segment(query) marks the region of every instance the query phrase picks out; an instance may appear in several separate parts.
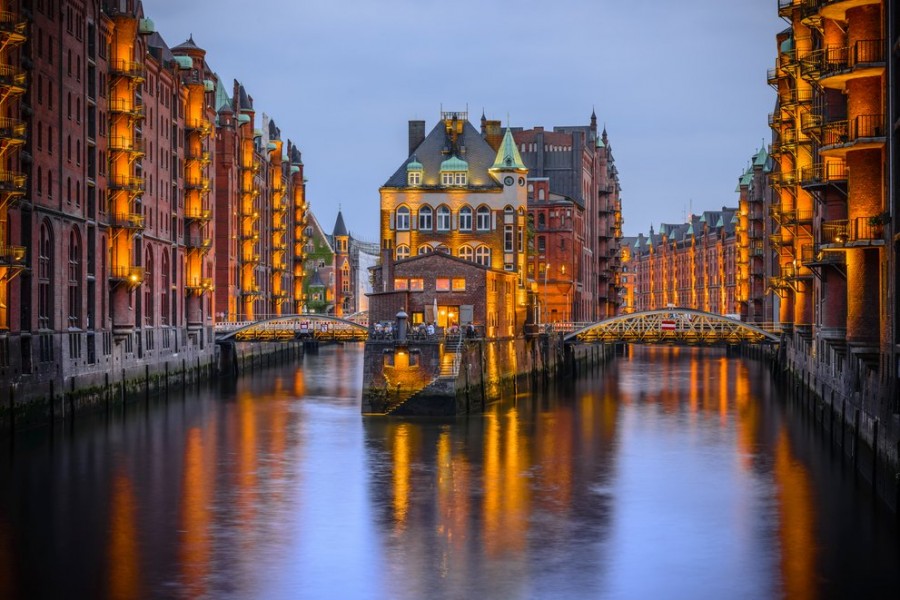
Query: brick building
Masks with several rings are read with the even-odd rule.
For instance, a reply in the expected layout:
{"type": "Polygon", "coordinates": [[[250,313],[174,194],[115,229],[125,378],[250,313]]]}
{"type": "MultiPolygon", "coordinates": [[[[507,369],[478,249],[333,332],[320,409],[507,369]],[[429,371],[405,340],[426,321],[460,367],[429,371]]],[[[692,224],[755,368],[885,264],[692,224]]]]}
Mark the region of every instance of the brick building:
{"type": "Polygon", "coordinates": [[[227,318],[275,310],[298,301],[303,272],[291,269],[290,261],[302,260],[305,206],[300,155],[288,142],[286,156],[276,127],[259,136],[252,130],[241,133],[252,142],[252,156],[265,160],[268,180],[255,207],[267,220],[267,228],[247,231],[266,235],[254,249],[267,257],[251,275],[268,295],[244,302],[238,247],[228,242],[238,231],[239,172],[219,168],[221,161],[242,159],[246,148],[221,142],[235,122],[244,123],[246,106],[230,102],[234,123],[220,109],[229,101],[221,82],[206,62],[206,52],[191,40],[170,49],[136,0],[21,1],[4,1],[0,17],[0,152],[5,160],[0,177],[0,386],[14,384],[34,395],[144,376],[157,370],[195,368],[212,361],[214,313],[227,318]]]}
{"type": "MultiPolygon", "coordinates": [[[[606,130],[598,134],[596,114],[592,113],[589,126],[557,126],[550,132],[539,126],[529,130],[513,129],[513,136],[529,173],[529,212],[534,226],[536,243],[531,260],[529,274],[538,286],[538,298],[549,305],[543,312],[551,320],[595,321],[614,316],[619,311],[620,267],[619,246],[622,224],[619,179],[606,130]],[[544,240],[544,252],[539,248],[544,240]]],[[[494,122],[482,119],[482,126],[487,138],[494,122]]]]}
{"type": "Polygon", "coordinates": [[[641,234],[635,238],[629,253],[629,278],[633,278],[634,311],[651,310],[674,306],[727,315],[740,315],[738,279],[738,261],[740,256],[736,232],[739,222],[738,209],[724,207],[719,211],[706,211],[699,215],[692,215],[688,222],[676,225],[661,224],[658,234],[651,228],[648,236],[641,234]]]}
{"type": "MultiPolygon", "coordinates": [[[[390,260],[400,260],[421,254],[441,252],[491,268],[515,274],[517,278],[517,303],[525,305],[527,288],[525,279],[527,218],[526,169],[509,131],[493,140],[496,148],[472,126],[464,112],[442,112],[440,120],[426,137],[424,121],[409,121],[409,155],[381,188],[380,228],[382,248],[389,251],[390,260]]],[[[390,291],[391,279],[386,277],[382,284],[388,287],[375,291],[390,291]]]]}

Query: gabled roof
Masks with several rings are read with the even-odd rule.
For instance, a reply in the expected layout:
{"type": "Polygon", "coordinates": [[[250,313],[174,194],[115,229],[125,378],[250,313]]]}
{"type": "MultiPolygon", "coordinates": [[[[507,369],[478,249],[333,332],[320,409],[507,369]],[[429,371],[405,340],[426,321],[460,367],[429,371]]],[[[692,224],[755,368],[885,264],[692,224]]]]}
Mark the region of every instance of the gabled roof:
{"type": "Polygon", "coordinates": [[[315,268],[310,278],[309,283],[309,287],[325,287],[325,285],[320,277],[318,272],[318,268],[315,268]]]}
{"type": "MultiPolygon", "coordinates": [[[[408,188],[407,165],[413,156],[423,165],[423,175],[422,184],[416,188],[442,188],[440,181],[441,164],[450,157],[451,145],[446,133],[443,120],[439,122],[425,138],[402,162],[397,169],[382,186],[389,188],[408,188]]],[[[488,172],[493,163],[496,153],[472,125],[467,120],[457,141],[457,146],[460,150],[459,158],[468,163],[468,188],[492,189],[502,187],[488,172]]]]}

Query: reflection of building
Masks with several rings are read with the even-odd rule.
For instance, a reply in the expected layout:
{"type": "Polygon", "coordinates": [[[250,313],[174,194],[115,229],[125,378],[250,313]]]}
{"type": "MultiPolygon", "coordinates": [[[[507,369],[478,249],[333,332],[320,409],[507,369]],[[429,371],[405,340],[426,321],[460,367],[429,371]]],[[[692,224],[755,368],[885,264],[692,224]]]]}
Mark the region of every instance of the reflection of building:
{"type": "MultiPolygon", "coordinates": [[[[525,301],[526,169],[509,131],[493,140],[495,148],[468,122],[467,113],[443,112],[438,123],[426,137],[424,121],[410,121],[409,126],[409,155],[381,189],[381,229],[382,250],[389,250],[390,260],[402,260],[412,256],[434,252],[441,252],[493,269],[515,274],[517,278],[517,304],[525,301]]],[[[393,281],[388,277],[381,280],[385,288],[375,291],[391,291],[393,281]]]]}
{"type": "MultiPolygon", "coordinates": [[[[529,130],[514,130],[514,139],[529,170],[529,211],[534,223],[535,248],[528,275],[538,286],[540,299],[549,305],[547,313],[551,320],[595,321],[614,316],[618,309],[619,240],[622,224],[618,175],[605,129],[598,136],[596,115],[592,113],[590,125],[557,127],[550,132],[539,126],[529,130]]],[[[489,137],[496,122],[483,120],[482,127],[489,137]]]]}
{"type": "Polygon", "coordinates": [[[675,306],[722,314],[739,314],[737,290],[737,268],[738,252],[736,230],[739,221],[736,209],[723,207],[721,211],[706,211],[700,215],[692,215],[687,223],[675,225],[662,224],[658,234],[651,228],[648,237],[641,234],[635,238],[631,247],[629,262],[636,280],[634,307],[638,310],[649,310],[675,306]]]}

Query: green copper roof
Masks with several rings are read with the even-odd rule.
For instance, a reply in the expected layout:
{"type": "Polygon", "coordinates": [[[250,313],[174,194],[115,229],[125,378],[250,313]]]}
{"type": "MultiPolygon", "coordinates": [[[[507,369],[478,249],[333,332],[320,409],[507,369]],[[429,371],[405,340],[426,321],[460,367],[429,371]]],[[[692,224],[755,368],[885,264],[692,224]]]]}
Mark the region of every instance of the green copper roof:
{"type": "Polygon", "coordinates": [[[599,136],[596,140],[596,144],[595,147],[598,148],[603,148],[606,146],[605,145],[601,138],[599,136]]]}
{"type": "Polygon", "coordinates": [[[695,235],[692,223],[690,223],[685,233],[685,236],[690,235],[692,236],[695,235]]]}
{"type": "Polygon", "coordinates": [[[410,161],[406,167],[407,171],[423,171],[424,169],[422,163],[418,161],[415,155],[413,155],[410,161]]]}
{"type": "Polygon", "coordinates": [[[724,223],[722,215],[719,215],[719,217],[715,226],[717,228],[723,227],[724,225],[724,223]]]}
{"type": "Polygon", "coordinates": [[[763,167],[767,164],[768,156],[767,152],[765,148],[761,148],[754,158],[754,166],[758,166],[763,167]]]}
{"type": "Polygon", "coordinates": [[[731,223],[734,224],[738,224],[739,222],[738,213],[734,213],[733,218],[732,216],[731,223]]]}
{"type": "Polygon", "coordinates": [[[180,69],[191,69],[193,65],[193,59],[189,56],[175,56],[174,59],[176,63],[180,69]]]}
{"type": "Polygon", "coordinates": [[[217,78],[216,85],[216,90],[215,107],[217,112],[224,107],[230,107],[231,101],[226,92],[221,80],[217,78]]]}
{"type": "Polygon", "coordinates": [[[452,171],[450,172],[468,171],[468,163],[454,155],[443,161],[440,168],[441,171],[452,171]]]}
{"type": "Polygon", "coordinates": [[[794,50],[794,44],[793,37],[789,37],[783,41],[780,47],[780,52],[785,53],[790,52],[794,50]]]}
{"type": "Polygon", "coordinates": [[[524,164],[517,148],[510,129],[508,127],[498,150],[492,169],[503,170],[503,169],[524,170],[528,170],[524,164]]]}

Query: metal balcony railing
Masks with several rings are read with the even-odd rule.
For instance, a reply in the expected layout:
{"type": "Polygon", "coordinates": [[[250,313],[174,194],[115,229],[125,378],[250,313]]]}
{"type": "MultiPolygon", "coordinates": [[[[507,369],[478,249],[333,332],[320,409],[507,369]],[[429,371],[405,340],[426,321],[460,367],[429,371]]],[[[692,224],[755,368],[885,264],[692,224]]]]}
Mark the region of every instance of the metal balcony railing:
{"type": "Polygon", "coordinates": [[[135,266],[113,266],[110,270],[110,280],[117,282],[122,282],[126,283],[130,286],[136,286],[142,284],[144,277],[144,271],[143,267],[135,266]]]}
{"type": "Polygon", "coordinates": [[[828,163],[804,167],[801,170],[800,182],[802,186],[812,186],[821,185],[829,183],[846,183],[847,179],[847,171],[846,164],[842,161],[833,161],[828,163]]]}
{"type": "Polygon", "coordinates": [[[111,113],[120,114],[124,114],[134,119],[144,119],[144,105],[133,101],[132,99],[126,98],[115,98],[109,100],[108,106],[111,113]]]}
{"type": "Polygon", "coordinates": [[[192,278],[186,282],[185,289],[188,295],[196,295],[198,296],[214,290],[213,278],[192,278]]]}
{"type": "Polygon", "coordinates": [[[208,221],[212,218],[211,210],[202,208],[190,208],[185,210],[185,218],[189,220],[200,221],[208,221]]]}
{"type": "Polygon", "coordinates": [[[814,214],[812,210],[801,210],[793,209],[795,210],[784,211],[782,214],[782,224],[786,226],[791,225],[807,224],[812,222],[814,214]]]}
{"type": "Polygon", "coordinates": [[[825,123],[823,130],[823,146],[836,146],[853,143],[865,139],[883,139],[885,135],[884,114],[872,114],[870,115],[860,115],[852,119],[825,123]]]}
{"type": "Polygon", "coordinates": [[[27,29],[27,20],[15,12],[9,11],[0,11],[0,36],[13,42],[20,42],[25,40],[27,29]]]}
{"type": "Polygon", "coordinates": [[[2,117],[4,118],[0,118],[0,139],[9,141],[24,142],[27,136],[27,126],[25,122],[17,119],[2,117]]]}
{"type": "Polygon", "coordinates": [[[212,248],[212,240],[203,236],[185,236],[185,246],[189,249],[207,251],[212,248]]]}
{"type": "Polygon", "coordinates": [[[122,213],[118,214],[110,215],[110,225],[115,228],[126,229],[140,230],[144,228],[144,219],[143,215],[136,213],[122,213]]]}
{"type": "Polygon", "coordinates": [[[108,146],[109,150],[119,152],[128,152],[134,154],[139,154],[143,155],[145,146],[143,138],[129,138],[122,136],[108,138],[108,146]]]}
{"type": "Polygon", "coordinates": [[[26,193],[27,176],[26,174],[13,171],[0,171],[0,192],[17,193],[26,193]]]}
{"type": "Polygon", "coordinates": [[[26,248],[22,246],[4,246],[0,245],[0,266],[7,267],[24,266],[26,263],[26,248]]]}
{"type": "Polygon", "coordinates": [[[831,251],[823,250],[818,244],[810,246],[809,245],[801,247],[801,263],[807,266],[840,265],[845,265],[845,253],[838,251],[831,251]]]}
{"type": "Polygon", "coordinates": [[[185,129],[190,132],[198,132],[205,135],[211,132],[212,125],[208,120],[195,118],[193,119],[185,119],[184,124],[185,129]]]}
{"type": "Polygon", "coordinates": [[[210,152],[206,151],[196,152],[185,151],[185,161],[194,161],[204,163],[208,163],[211,161],[211,157],[210,152]]]}
{"type": "Polygon", "coordinates": [[[139,62],[126,60],[115,60],[110,62],[110,70],[113,76],[130,78],[135,79],[143,79],[145,75],[145,68],[143,64],[139,62]]]}
{"type": "Polygon", "coordinates": [[[184,181],[184,185],[186,190],[192,190],[209,191],[210,187],[210,179],[203,177],[198,178],[186,178],[184,181]]]}
{"type": "Polygon", "coordinates": [[[8,65],[0,65],[0,87],[8,88],[14,91],[23,92],[27,82],[27,77],[26,72],[8,65]]]}
{"type": "Polygon", "coordinates": [[[832,246],[862,242],[872,242],[883,241],[884,229],[880,215],[849,219],[823,221],[821,228],[821,243],[832,246]]]}
{"type": "Polygon", "coordinates": [[[790,171],[783,171],[772,173],[770,175],[770,182],[773,187],[779,187],[792,186],[797,183],[797,175],[796,171],[792,170],[790,171]]]}
{"type": "Polygon", "coordinates": [[[119,190],[125,190],[135,192],[142,192],[144,189],[144,179],[140,177],[121,175],[119,176],[113,176],[108,179],[108,184],[110,189],[119,190]]]}

